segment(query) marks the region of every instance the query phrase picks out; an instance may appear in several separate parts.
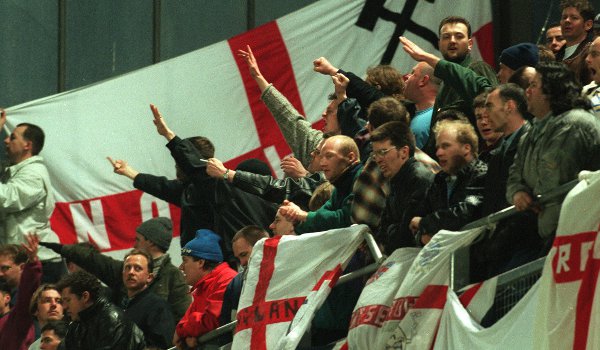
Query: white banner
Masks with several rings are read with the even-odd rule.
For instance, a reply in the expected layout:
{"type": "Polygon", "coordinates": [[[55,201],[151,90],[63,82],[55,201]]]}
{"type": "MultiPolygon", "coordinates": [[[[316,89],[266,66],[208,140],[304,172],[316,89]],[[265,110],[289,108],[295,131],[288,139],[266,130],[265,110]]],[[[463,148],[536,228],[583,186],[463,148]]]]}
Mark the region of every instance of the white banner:
{"type": "Polygon", "coordinates": [[[600,245],[598,232],[600,224],[600,203],[597,199],[600,192],[600,172],[594,173],[582,173],[580,177],[581,181],[568,195],[563,203],[556,238],[546,259],[541,278],[511,310],[491,327],[484,329],[462,306],[453,292],[449,291],[435,344],[435,349],[541,349],[545,350],[564,349],[600,349],[600,336],[597,331],[600,327],[600,301],[598,285],[598,276],[600,269],[600,245]]]}
{"type": "Polygon", "coordinates": [[[248,44],[252,46],[264,76],[278,88],[308,120],[320,127],[319,117],[327,102],[326,97],[333,89],[330,78],[312,72],[312,60],[323,55],[338,67],[362,75],[368,67],[387,59],[402,72],[408,72],[415,63],[398,46],[398,35],[404,35],[429,51],[436,52],[437,29],[440,20],[450,14],[463,16],[471,21],[475,40],[474,57],[481,56],[480,50],[489,62],[493,61],[493,49],[490,1],[441,1],[389,0],[384,2],[359,0],[340,1],[322,0],[296,12],[230,39],[170,60],[83,88],[30,102],[8,109],[8,126],[12,129],[17,123],[30,122],[40,125],[48,135],[42,155],[46,159],[58,204],[52,218],[52,225],[63,243],[93,240],[105,251],[130,248],[134,240],[136,226],[150,217],[160,215],[173,218],[177,233],[179,228],[179,208],[133,189],[131,180],[113,174],[105,156],[127,160],[131,166],[142,172],[174,177],[174,163],[164,145],[164,139],[157,135],[148,106],[152,103],[158,106],[171,128],[181,137],[208,136],[216,146],[216,155],[232,168],[241,160],[252,157],[267,161],[275,172],[279,170],[279,159],[290,152],[274,120],[259,99],[259,92],[244,63],[234,53],[248,44]]]}
{"type": "Polygon", "coordinates": [[[365,225],[297,236],[280,236],[260,241],[254,246],[251,258],[248,264],[248,273],[239,302],[237,317],[237,324],[232,349],[294,349],[313,318],[315,312],[326,298],[337,279],[363,240],[363,234],[369,230],[365,225]]]}

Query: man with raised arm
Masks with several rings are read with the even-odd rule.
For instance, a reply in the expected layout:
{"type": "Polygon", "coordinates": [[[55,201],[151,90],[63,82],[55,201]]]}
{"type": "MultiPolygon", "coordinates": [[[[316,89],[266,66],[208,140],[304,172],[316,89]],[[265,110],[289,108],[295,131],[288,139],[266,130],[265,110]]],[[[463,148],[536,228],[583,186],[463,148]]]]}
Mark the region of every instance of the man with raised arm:
{"type": "Polygon", "coordinates": [[[247,45],[247,51],[239,50],[238,53],[247,62],[249,69],[251,75],[257,84],[261,92],[261,98],[276,120],[283,135],[295,156],[302,164],[306,169],[311,161],[310,153],[315,150],[323,138],[323,132],[334,135],[340,134],[340,128],[337,116],[337,110],[339,102],[337,98],[332,99],[323,113],[322,116],[325,121],[325,126],[323,131],[313,129],[312,126],[273,85],[269,83],[261,73],[251,48],[247,45]]]}
{"type": "Polygon", "coordinates": [[[133,182],[134,187],[175,205],[181,208],[180,229],[181,247],[194,237],[196,231],[203,228],[214,229],[214,208],[206,198],[214,194],[215,180],[206,175],[205,168],[206,159],[213,157],[215,150],[211,141],[207,138],[199,136],[183,139],[179,138],[167,125],[157,107],[151,104],[150,107],[154,117],[153,121],[157,129],[158,134],[167,140],[167,146],[176,162],[176,179],[170,180],[165,177],[138,172],[125,161],[119,160],[114,161],[109,157],[115,173],[130,178],[133,182]]]}
{"type": "Polygon", "coordinates": [[[29,313],[29,306],[31,298],[35,291],[40,285],[42,273],[42,265],[38,257],[39,236],[35,235],[24,235],[26,242],[22,244],[27,256],[27,260],[23,267],[20,277],[19,289],[16,298],[16,303],[7,316],[0,318],[0,349],[26,350],[34,341],[35,335],[33,324],[33,319],[29,313]]]}

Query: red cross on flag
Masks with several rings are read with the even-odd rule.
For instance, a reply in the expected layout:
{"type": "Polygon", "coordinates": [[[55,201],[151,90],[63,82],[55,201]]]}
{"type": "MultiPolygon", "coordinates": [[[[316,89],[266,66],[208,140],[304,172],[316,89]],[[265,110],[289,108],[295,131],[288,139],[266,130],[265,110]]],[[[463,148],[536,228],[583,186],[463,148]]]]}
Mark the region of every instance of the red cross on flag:
{"type": "Polygon", "coordinates": [[[471,22],[474,41],[472,56],[494,63],[490,1],[472,0],[454,1],[380,0],[322,0],[286,16],[230,39],[136,71],[82,88],[8,108],[8,126],[11,130],[20,122],[39,124],[46,132],[46,144],[41,154],[49,169],[56,205],[51,221],[52,227],[63,244],[92,241],[104,251],[129,249],[134,242],[135,228],[142,222],[158,215],[173,218],[175,233],[179,232],[179,210],[176,206],[134,189],[131,180],[114,174],[105,157],[125,160],[140,172],[175,178],[174,162],[165,146],[165,140],[157,134],[148,105],[152,103],[158,106],[172,130],[180,137],[206,136],[214,143],[217,157],[231,169],[246,158],[258,158],[267,162],[276,175],[280,175],[280,159],[291,152],[272,116],[260,99],[260,91],[250,76],[244,62],[234,53],[250,44],[265,78],[287,97],[298,112],[315,127],[321,127],[320,115],[327,105],[327,95],[333,91],[331,78],[314,72],[312,61],[324,55],[337,67],[361,75],[371,66],[386,62],[404,72],[410,72],[415,63],[398,45],[398,36],[403,35],[430,52],[437,52],[437,32],[440,19],[452,14],[463,16],[471,22]]]}
{"type": "Polygon", "coordinates": [[[294,349],[310,324],[315,312],[326,298],[340,274],[363,240],[363,234],[369,230],[365,225],[296,236],[281,236],[261,241],[255,245],[248,266],[248,273],[239,302],[237,317],[237,326],[232,349],[294,349]]]}

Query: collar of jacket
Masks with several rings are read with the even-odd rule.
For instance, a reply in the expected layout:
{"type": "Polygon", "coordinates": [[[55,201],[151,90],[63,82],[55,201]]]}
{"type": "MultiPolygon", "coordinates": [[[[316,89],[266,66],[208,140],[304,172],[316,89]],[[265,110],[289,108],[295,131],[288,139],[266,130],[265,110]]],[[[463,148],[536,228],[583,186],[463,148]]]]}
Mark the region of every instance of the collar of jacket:
{"type": "Polygon", "coordinates": [[[357,161],[351,165],[346,168],[342,173],[331,182],[338,191],[348,186],[352,186],[356,172],[362,168],[361,163],[357,161]]]}
{"type": "Polygon", "coordinates": [[[472,62],[472,58],[470,53],[467,53],[467,54],[464,59],[460,62],[455,62],[457,63],[464,67],[469,67],[469,66],[472,62]]]}
{"type": "MultiPolygon", "coordinates": [[[[572,57],[576,57],[587,44],[592,42],[594,37],[593,33],[593,29],[588,32],[588,33],[582,42],[579,43],[576,49],[573,53],[568,59],[572,57]]],[[[564,57],[566,50],[566,45],[567,47],[566,43],[559,51],[555,56],[557,62],[558,61],[562,61],[566,58],[564,57]]]]}
{"type": "MultiPolygon", "coordinates": [[[[473,170],[479,167],[486,166],[484,162],[480,161],[478,158],[474,158],[471,162],[468,163],[459,170],[455,175],[458,179],[463,178],[464,176],[473,172],[473,170]]],[[[439,179],[443,179],[445,181],[446,178],[450,176],[450,175],[442,171],[436,175],[439,179]]]]}
{"type": "Polygon", "coordinates": [[[229,267],[228,266],[227,262],[222,262],[222,263],[216,266],[213,270],[203,277],[191,288],[190,293],[195,295],[197,291],[201,291],[202,289],[202,285],[206,283],[206,284],[210,284],[220,276],[222,271],[229,267]]]}
{"type": "Polygon", "coordinates": [[[11,175],[12,176],[16,173],[22,168],[29,164],[34,163],[43,163],[43,159],[40,155],[36,155],[28,158],[16,164],[9,166],[8,169],[10,169],[11,175]]]}
{"type": "Polygon", "coordinates": [[[401,185],[404,181],[404,177],[409,173],[409,170],[415,167],[417,161],[413,158],[415,157],[411,157],[407,159],[407,161],[403,165],[396,175],[390,179],[390,183],[401,185]]]}
{"type": "Polygon", "coordinates": [[[143,298],[143,296],[151,292],[149,286],[145,286],[147,287],[143,290],[134,295],[133,296],[132,298],[126,297],[128,299],[127,308],[129,308],[133,305],[138,301],[143,298]]]}
{"type": "Polygon", "coordinates": [[[104,297],[99,297],[97,301],[89,307],[79,312],[78,315],[80,321],[87,321],[91,319],[95,316],[99,314],[100,310],[104,308],[107,304],[108,306],[108,301],[103,298],[104,297]]]}

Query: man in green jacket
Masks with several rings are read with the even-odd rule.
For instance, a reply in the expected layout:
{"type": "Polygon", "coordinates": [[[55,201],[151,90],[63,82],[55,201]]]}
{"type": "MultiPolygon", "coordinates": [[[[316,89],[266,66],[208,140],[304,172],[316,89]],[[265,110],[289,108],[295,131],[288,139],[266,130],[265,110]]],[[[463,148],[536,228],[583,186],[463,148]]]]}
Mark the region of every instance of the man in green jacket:
{"type": "MultiPolygon", "coordinates": [[[[450,16],[441,20],[439,28],[439,41],[438,46],[443,58],[441,59],[433,54],[425,51],[411,41],[404,37],[400,37],[400,42],[403,46],[404,51],[417,61],[425,62],[434,68],[434,75],[443,81],[438,91],[434,104],[431,125],[432,130],[436,120],[436,114],[444,110],[452,109],[460,111],[467,115],[472,125],[476,128],[476,123],[472,105],[473,99],[487,88],[497,85],[496,73],[486,62],[473,60],[470,54],[473,44],[471,28],[470,23],[464,18],[456,16],[450,16]]],[[[431,156],[435,157],[435,139],[430,137],[423,150],[431,156]]]]}
{"type": "MultiPolygon", "coordinates": [[[[152,256],[154,267],[153,272],[154,278],[148,288],[153,292],[167,301],[171,308],[175,321],[179,321],[191,303],[191,297],[188,292],[189,288],[185,282],[181,271],[171,263],[170,257],[166,252],[170,246],[172,235],[172,224],[170,219],[162,217],[157,217],[144,222],[136,228],[136,240],[133,248],[145,250],[152,256]]],[[[123,305],[123,301],[127,299],[127,290],[123,284],[122,273],[124,264],[123,262],[102,254],[91,246],[84,243],[68,245],[41,242],[41,244],[55,251],[97,277],[113,291],[113,302],[119,306],[123,305]]]]}
{"type": "Polygon", "coordinates": [[[320,165],[325,176],[335,187],[331,197],[322,207],[315,211],[307,212],[292,202],[285,200],[278,212],[288,220],[296,223],[295,230],[297,234],[322,231],[336,228],[347,227],[351,225],[351,205],[354,195],[352,191],[353,185],[362,167],[358,147],[350,137],[342,135],[337,135],[329,138],[324,142],[321,151],[320,165]]]}

